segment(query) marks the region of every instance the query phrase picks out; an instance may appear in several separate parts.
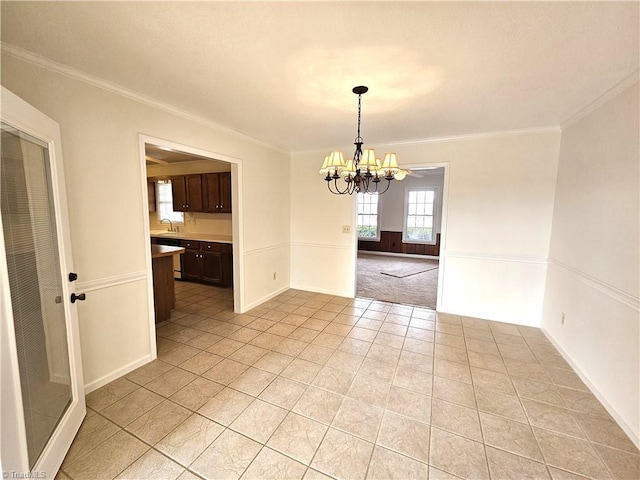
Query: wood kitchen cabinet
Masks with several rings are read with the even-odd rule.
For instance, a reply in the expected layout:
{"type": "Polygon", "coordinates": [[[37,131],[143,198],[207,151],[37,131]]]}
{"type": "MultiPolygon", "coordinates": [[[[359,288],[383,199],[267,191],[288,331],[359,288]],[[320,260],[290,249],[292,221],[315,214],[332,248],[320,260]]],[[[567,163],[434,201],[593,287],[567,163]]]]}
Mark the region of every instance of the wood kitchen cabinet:
{"type": "Polygon", "coordinates": [[[201,242],[186,240],[182,240],[181,245],[185,250],[181,257],[182,280],[192,281],[227,287],[232,285],[232,246],[228,244],[209,242],[201,242]]]}
{"type": "Polygon", "coordinates": [[[204,211],[210,213],[232,213],[231,192],[231,172],[221,172],[219,173],[211,173],[203,175],[204,195],[203,203],[204,211]]]}
{"type": "Polygon", "coordinates": [[[156,210],[156,182],[151,180],[147,180],[148,192],[148,201],[149,213],[155,212],[156,210]]]}
{"type": "Polygon", "coordinates": [[[181,256],[181,275],[183,280],[200,281],[202,277],[202,264],[200,260],[200,255],[199,246],[200,242],[183,240],[180,245],[185,248],[185,252],[181,256]]]}
{"type": "Polygon", "coordinates": [[[203,212],[203,180],[202,175],[197,175],[175,176],[171,178],[172,185],[173,211],[190,212],[203,212]]]}

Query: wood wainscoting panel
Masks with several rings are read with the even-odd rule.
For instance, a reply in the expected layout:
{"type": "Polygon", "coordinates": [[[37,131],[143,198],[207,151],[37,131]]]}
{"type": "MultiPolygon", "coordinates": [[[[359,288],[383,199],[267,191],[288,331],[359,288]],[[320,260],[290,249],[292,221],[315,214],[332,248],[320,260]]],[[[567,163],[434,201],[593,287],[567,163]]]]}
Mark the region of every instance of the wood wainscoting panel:
{"type": "Polygon", "coordinates": [[[380,241],[358,240],[358,250],[367,251],[384,252],[435,256],[439,256],[440,248],[440,233],[436,234],[436,242],[434,245],[417,243],[402,243],[402,232],[380,231],[380,241]]]}

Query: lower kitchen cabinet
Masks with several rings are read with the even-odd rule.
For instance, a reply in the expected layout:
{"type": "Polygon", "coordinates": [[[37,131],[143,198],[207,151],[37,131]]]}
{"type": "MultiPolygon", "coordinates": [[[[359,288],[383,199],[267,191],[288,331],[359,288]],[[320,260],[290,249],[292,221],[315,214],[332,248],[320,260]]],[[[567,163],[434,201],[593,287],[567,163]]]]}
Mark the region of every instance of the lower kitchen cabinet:
{"type": "Polygon", "coordinates": [[[185,248],[185,252],[181,256],[181,263],[182,279],[185,280],[227,287],[232,286],[232,271],[233,267],[232,256],[232,246],[228,244],[209,242],[202,242],[183,240],[181,246],[185,248]]]}

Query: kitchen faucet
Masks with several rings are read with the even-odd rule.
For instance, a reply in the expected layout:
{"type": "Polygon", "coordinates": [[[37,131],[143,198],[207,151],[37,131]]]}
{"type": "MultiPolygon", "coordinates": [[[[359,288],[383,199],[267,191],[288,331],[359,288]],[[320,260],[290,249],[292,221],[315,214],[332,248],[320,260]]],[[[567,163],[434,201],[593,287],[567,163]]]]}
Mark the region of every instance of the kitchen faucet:
{"type": "Polygon", "coordinates": [[[166,221],[169,222],[170,226],[168,229],[168,231],[173,232],[177,230],[174,230],[173,225],[170,219],[164,218],[165,219],[161,219],[160,224],[161,224],[166,221]]]}

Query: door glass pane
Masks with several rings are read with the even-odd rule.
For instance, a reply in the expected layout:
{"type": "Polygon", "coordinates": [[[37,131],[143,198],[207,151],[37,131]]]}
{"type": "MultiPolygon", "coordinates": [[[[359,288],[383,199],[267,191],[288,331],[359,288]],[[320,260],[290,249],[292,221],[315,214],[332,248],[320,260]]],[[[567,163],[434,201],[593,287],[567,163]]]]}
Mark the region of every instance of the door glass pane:
{"type": "Polygon", "coordinates": [[[63,294],[48,148],[46,144],[2,123],[0,175],[0,201],[17,349],[30,467],[34,466],[72,399],[63,294]]]}

